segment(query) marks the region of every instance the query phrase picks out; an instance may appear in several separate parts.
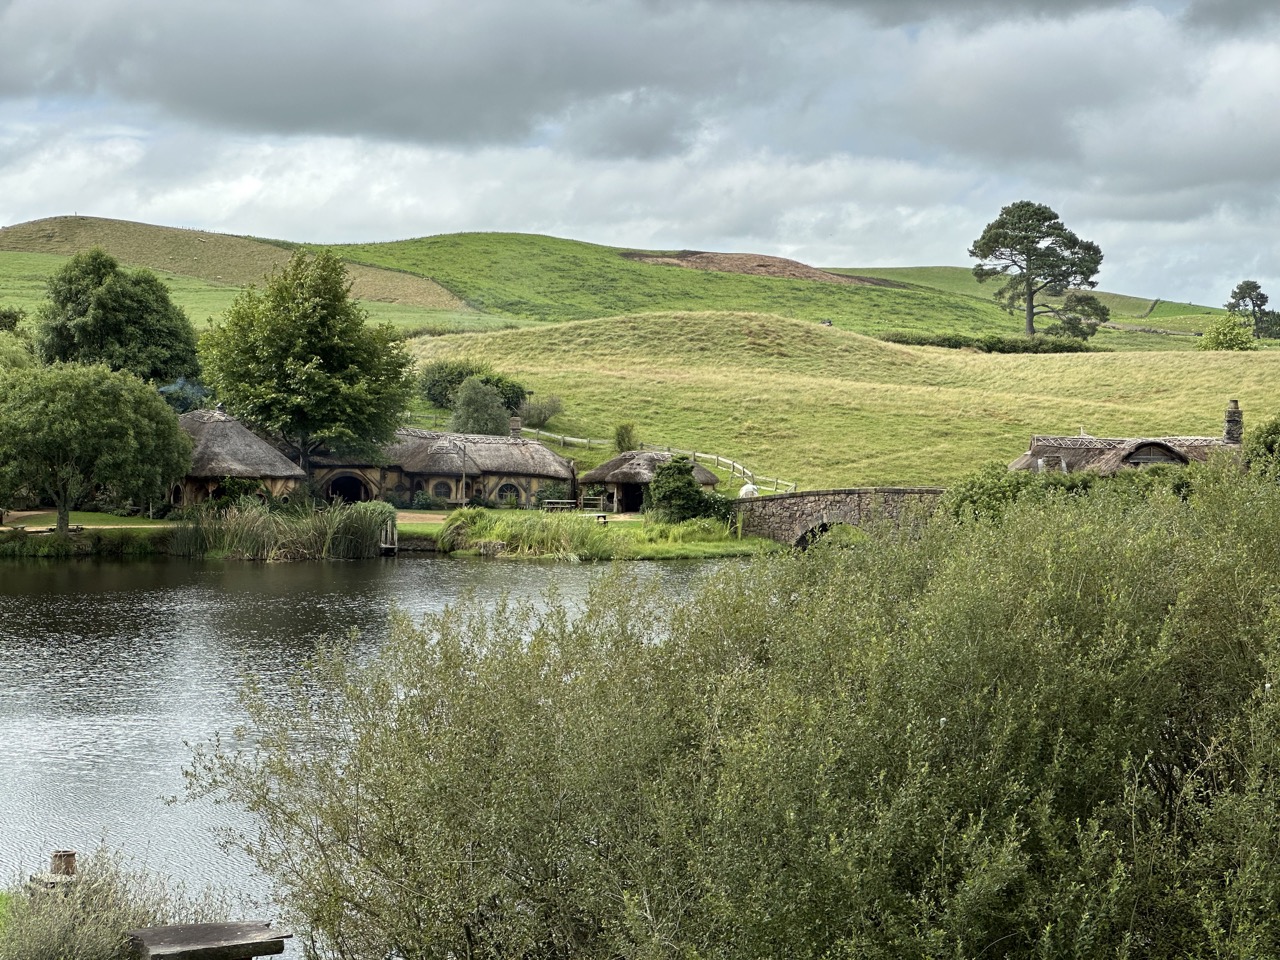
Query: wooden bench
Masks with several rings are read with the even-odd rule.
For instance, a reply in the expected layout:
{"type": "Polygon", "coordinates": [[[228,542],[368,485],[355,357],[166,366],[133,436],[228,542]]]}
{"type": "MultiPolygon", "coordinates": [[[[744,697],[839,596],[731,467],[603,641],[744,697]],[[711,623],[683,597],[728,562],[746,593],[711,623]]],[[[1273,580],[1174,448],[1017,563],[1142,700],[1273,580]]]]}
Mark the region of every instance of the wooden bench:
{"type": "Polygon", "coordinates": [[[544,500],[541,505],[543,510],[548,512],[559,511],[572,511],[577,509],[577,501],[573,500],[544,500]]]}
{"type": "Polygon", "coordinates": [[[596,515],[596,520],[598,524],[603,525],[607,525],[609,521],[608,514],[601,513],[596,515]]]}
{"type": "Polygon", "coordinates": [[[284,953],[284,940],[291,937],[291,933],[272,929],[266,922],[240,922],[236,923],[209,923],[152,927],[127,932],[135,960],[241,960],[284,953]]]}

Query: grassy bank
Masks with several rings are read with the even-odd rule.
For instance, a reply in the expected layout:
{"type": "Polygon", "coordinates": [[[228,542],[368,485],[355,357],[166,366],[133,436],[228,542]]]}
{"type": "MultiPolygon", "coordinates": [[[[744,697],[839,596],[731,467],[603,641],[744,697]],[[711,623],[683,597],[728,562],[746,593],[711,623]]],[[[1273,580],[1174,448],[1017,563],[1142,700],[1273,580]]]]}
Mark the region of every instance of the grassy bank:
{"type": "Polygon", "coordinates": [[[704,518],[676,524],[642,521],[599,523],[593,515],[523,511],[498,511],[470,508],[455,512],[445,522],[438,538],[439,549],[460,554],[579,561],[593,560],[698,559],[752,555],[780,548],[771,541],[752,538],[738,539],[728,525],[704,518]]]}
{"type": "Polygon", "coordinates": [[[170,529],[150,527],[118,528],[87,528],[82,532],[73,535],[39,534],[0,526],[0,558],[33,558],[60,559],[76,557],[96,557],[109,558],[154,556],[168,553],[170,529]]]}

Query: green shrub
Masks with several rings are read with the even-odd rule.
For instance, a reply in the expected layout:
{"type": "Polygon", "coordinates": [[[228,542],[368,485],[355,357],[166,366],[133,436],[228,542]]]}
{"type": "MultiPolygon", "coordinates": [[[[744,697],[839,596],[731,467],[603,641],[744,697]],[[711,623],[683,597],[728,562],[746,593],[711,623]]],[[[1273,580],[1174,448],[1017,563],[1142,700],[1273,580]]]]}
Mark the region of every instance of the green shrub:
{"type": "Polygon", "coordinates": [[[451,432],[501,436],[509,434],[509,415],[498,390],[477,377],[469,377],[460,385],[454,395],[453,411],[448,425],[451,432]]]}
{"type": "Polygon", "coordinates": [[[1244,441],[1243,454],[1246,462],[1250,468],[1266,471],[1275,474],[1280,474],[1280,417],[1275,417],[1250,430],[1244,441]]]}
{"type": "Polygon", "coordinates": [[[517,412],[521,419],[523,425],[537,429],[545,427],[551,419],[563,411],[563,403],[560,397],[553,395],[542,397],[531,396],[522,401],[517,412]]]}
{"type": "Polygon", "coordinates": [[[453,395],[462,382],[471,377],[492,373],[492,368],[485,362],[461,359],[443,359],[426,364],[422,369],[419,380],[421,392],[425,399],[436,407],[451,410],[453,403],[453,395]]]}
{"type": "Polygon", "coordinates": [[[638,437],[636,424],[629,422],[617,424],[614,431],[614,448],[619,454],[641,448],[638,437]]]}
{"type": "Polygon", "coordinates": [[[504,409],[514,415],[529,394],[523,385],[504,375],[494,372],[488,363],[480,361],[444,359],[427,364],[419,375],[419,385],[423,397],[435,406],[446,409],[454,409],[457,401],[457,391],[466,380],[474,378],[493,388],[501,399],[504,409]]]}
{"type": "Polygon", "coordinates": [[[1197,345],[1198,350],[1209,351],[1244,351],[1258,349],[1258,344],[1253,332],[1253,326],[1250,321],[1241,319],[1238,314],[1230,313],[1212,317],[1197,345]]]}
{"type": "Polygon", "coordinates": [[[451,505],[447,499],[437,497],[424,490],[420,490],[414,494],[412,501],[412,509],[419,510],[431,510],[436,511],[449,509],[451,505]]]}
{"type": "Polygon", "coordinates": [[[540,505],[550,500],[568,500],[570,496],[570,489],[567,483],[560,481],[550,481],[540,486],[535,496],[536,502],[540,505]]]}
{"type": "Polygon", "coordinates": [[[128,956],[126,930],[178,923],[227,921],[232,910],[226,897],[209,892],[193,897],[181,885],[129,865],[120,854],[100,849],[81,859],[76,881],[65,890],[30,889],[17,884],[5,893],[3,919],[0,923],[0,960],[126,960],[128,956]]]}
{"type": "Polygon", "coordinates": [[[887,331],[876,336],[883,341],[909,345],[942,347],[952,349],[973,349],[981,352],[1006,354],[1021,353],[1072,353],[1098,351],[1103,349],[1085,343],[1083,339],[1068,335],[1059,336],[1038,334],[1034,337],[989,334],[974,336],[955,333],[934,334],[899,331],[887,331]]]}
{"type": "Polygon", "coordinates": [[[704,492],[693,476],[693,464],[686,456],[678,455],[656,468],[654,479],[646,491],[646,512],[654,515],[656,519],[677,523],[699,517],[710,517],[726,523],[733,511],[732,500],[719,494],[704,492]]]}
{"type": "Polygon", "coordinates": [[[1105,477],[1091,471],[1034,473],[1030,471],[1010,470],[1002,463],[994,461],[948,488],[941,501],[943,510],[959,520],[998,519],[1013,503],[1030,501],[1043,502],[1054,497],[1087,495],[1093,492],[1104,492],[1133,499],[1149,496],[1157,492],[1185,498],[1196,474],[1182,467],[1161,465],[1122,469],[1113,475],[1105,477]]]}

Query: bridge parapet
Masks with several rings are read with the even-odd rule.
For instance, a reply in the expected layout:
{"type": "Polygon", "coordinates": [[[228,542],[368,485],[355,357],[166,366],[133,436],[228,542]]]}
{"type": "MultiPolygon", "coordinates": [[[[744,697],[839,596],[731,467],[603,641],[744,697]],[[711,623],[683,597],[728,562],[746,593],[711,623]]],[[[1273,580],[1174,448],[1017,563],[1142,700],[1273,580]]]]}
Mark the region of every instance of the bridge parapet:
{"type": "Polygon", "coordinates": [[[742,522],[742,534],[769,538],[786,544],[799,545],[811,536],[838,524],[860,525],[874,520],[899,519],[906,513],[916,511],[931,512],[945,489],[937,487],[863,487],[855,488],[795,492],[740,499],[734,503],[742,522]]]}

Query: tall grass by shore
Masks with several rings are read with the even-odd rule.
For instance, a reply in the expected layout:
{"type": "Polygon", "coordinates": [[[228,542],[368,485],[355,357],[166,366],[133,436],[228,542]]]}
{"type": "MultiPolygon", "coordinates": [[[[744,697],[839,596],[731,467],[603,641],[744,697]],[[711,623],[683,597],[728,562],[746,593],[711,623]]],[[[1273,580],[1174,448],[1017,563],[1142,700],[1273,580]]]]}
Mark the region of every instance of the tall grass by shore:
{"type": "Polygon", "coordinates": [[[469,552],[483,555],[580,561],[623,559],[684,559],[745,555],[776,547],[769,541],[737,538],[726,523],[706,518],[669,523],[648,520],[630,524],[601,524],[594,516],[578,514],[488,510],[471,507],[451,514],[437,540],[438,547],[445,552],[469,552]]]}
{"type": "Polygon", "coordinates": [[[379,501],[350,504],[322,505],[306,504],[279,511],[251,498],[245,498],[226,508],[199,510],[172,531],[168,551],[175,556],[194,558],[217,557],[254,560],[357,559],[376,557],[380,552],[381,534],[387,522],[396,519],[392,505],[379,501]]]}

